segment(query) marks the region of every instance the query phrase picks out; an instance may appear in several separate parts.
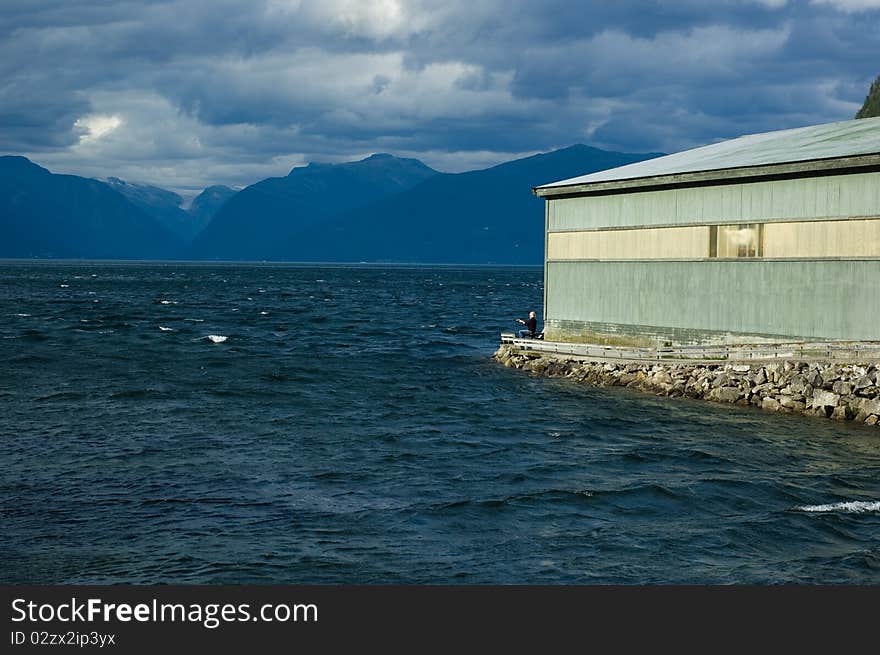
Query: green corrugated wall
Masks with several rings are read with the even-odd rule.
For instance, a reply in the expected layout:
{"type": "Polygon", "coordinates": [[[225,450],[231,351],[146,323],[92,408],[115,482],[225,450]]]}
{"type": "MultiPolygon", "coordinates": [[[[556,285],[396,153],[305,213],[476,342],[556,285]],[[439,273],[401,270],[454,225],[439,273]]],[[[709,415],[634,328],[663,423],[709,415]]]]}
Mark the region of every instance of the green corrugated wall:
{"type": "Polygon", "coordinates": [[[611,330],[617,334],[654,339],[663,335],[680,342],[689,333],[693,342],[705,341],[713,335],[728,341],[739,340],[736,336],[767,335],[838,340],[880,340],[880,260],[752,260],[644,261],[597,261],[547,262],[545,328],[548,340],[577,338],[581,333],[611,330]]]}

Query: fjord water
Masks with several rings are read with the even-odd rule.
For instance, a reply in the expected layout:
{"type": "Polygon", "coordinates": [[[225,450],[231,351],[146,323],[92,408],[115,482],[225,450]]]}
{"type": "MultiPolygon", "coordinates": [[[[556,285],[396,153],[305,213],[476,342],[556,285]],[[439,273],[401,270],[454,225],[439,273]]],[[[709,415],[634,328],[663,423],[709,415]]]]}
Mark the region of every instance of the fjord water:
{"type": "Polygon", "coordinates": [[[541,268],[492,268],[44,262],[0,262],[0,432],[4,460],[0,473],[0,583],[761,583],[880,583],[880,432],[873,428],[614,389],[594,389],[563,379],[541,379],[503,368],[491,359],[500,331],[516,329],[514,318],[542,305],[541,268]]]}

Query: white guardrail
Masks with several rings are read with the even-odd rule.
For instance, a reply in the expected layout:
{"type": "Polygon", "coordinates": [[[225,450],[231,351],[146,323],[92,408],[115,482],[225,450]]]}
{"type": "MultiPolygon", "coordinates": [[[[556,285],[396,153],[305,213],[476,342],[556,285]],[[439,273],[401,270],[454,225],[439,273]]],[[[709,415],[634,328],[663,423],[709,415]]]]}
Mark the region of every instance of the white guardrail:
{"type": "Polygon", "coordinates": [[[673,347],[632,347],[546,341],[540,339],[518,338],[512,333],[501,333],[501,342],[513,346],[522,351],[530,351],[596,359],[649,360],[713,360],[728,361],[790,359],[813,359],[880,360],[880,342],[875,341],[853,342],[789,342],[783,343],[679,346],[673,347]]]}

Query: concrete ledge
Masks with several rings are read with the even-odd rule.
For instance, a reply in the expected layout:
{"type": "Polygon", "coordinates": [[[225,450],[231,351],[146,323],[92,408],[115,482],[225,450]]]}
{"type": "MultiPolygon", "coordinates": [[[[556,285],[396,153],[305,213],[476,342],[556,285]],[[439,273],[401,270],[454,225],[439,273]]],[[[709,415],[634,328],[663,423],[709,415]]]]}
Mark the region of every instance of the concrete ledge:
{"type": "Polygon", "coordinates": [[[880,361],[880,342],[806,341],[771,343],[664,347],[613,346],[597,344],[562,342],[517,338],[511,333],[501,333],[501,343],[518,351],[560,355],[581,360],[602,361],[680,361],[715,363],[733,361],[774,361],[795,359],[801,361],[839,361],[843,362],[864,361],[880,361]]]}

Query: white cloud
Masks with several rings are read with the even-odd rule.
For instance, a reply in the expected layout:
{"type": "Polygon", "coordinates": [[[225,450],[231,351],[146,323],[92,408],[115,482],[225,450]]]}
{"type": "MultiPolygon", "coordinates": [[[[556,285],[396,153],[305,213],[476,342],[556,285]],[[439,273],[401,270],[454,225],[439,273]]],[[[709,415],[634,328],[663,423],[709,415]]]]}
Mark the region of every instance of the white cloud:
{"type": "Polygon", "coordinates": [[[86,144],[101,139],[119,128],[123,122],[121,117],[117,115],[95,114],[91,114],[77,119],[74,123],[74,128],[81,133],[79,140],[79,144],[86,144]]]}
{"type": "Polygon", "coordinates": [[[849,13],[853,13],[866,11],[880,9],[880,0],[811,0],[811,5],[825,5],[833,7],[841,11],[849,13]]]}
{"type": "Polygon", "coordinates": [[[790,37],[790,29],[786,26],[774,29],[747,30],[720,25],[703,26],[686,31],[673,31],[661,32],[650,38],[641,38],[617,31],[606,31],[599,34],[586,45],[587,53],[591,60],[607,66],[618,74],[636,70],[651,71],[662,71],[671,78],[712,75],[741,68],[744,62],[763,59],[782,48],[790,37]]]}
{"type": "Polygon", "coordinates": [[[279,17],[307,23],[312,28],[322,32],[329,31],[351,38],[364,38],[379,41],[392,38],[402,39],[425,30],[431,21],[431,12],[417,2],[408,2],[400,0],[267,0],[267,16],[279,17]]]}

